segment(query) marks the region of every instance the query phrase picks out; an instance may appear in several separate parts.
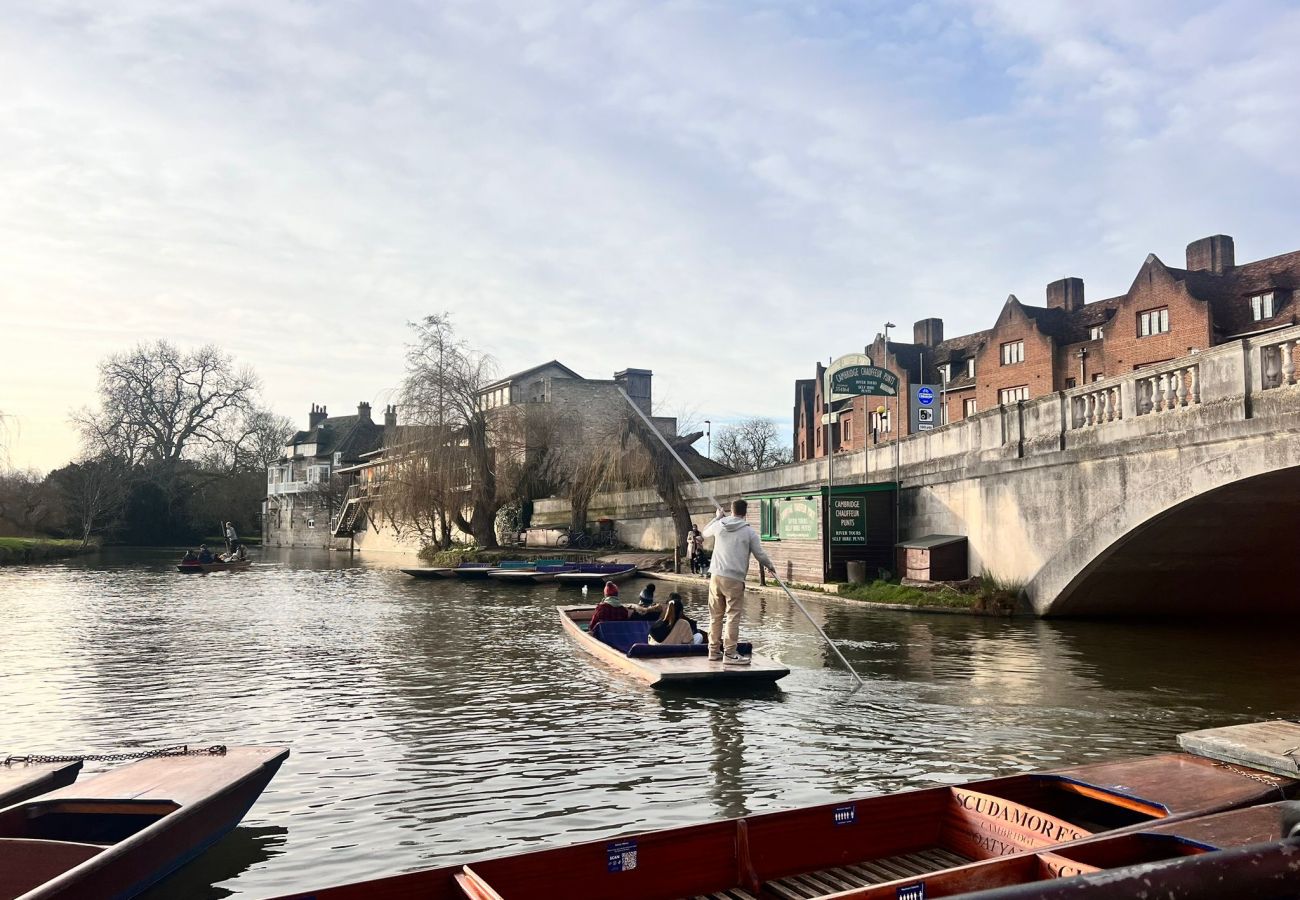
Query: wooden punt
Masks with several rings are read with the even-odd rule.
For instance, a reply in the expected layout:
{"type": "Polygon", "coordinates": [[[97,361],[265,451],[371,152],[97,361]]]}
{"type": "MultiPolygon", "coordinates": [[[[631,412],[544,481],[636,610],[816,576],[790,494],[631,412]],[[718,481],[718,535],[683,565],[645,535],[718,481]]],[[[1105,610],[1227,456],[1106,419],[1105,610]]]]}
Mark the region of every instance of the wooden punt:
{"type": "Polygon", "coordinates": [[[19,759],[0,761],[0,807],[7,806],[73,783],[83,765],[80,761],[52,763],[29,763],[19,759]]]}
{"type": "Polygon", "coordinates": [[[488,574],[489,578],[506,582],[525,583],[539,583],[555,581],[559,575],[567,571],[569,567],[562,564],[554,566],[541,566],[534,568],[505,568],[491,570],[488,574]]]}
{"type": "Polygon", "coordinates": [[[611,564],[580,564],[572,570],[558,573],[555,579],[559,584],[578,586],[584,585],[600,587],[606,582],[621,582],[635,575],[638,569],[633,565],[611,564]]]}
{"type": "Polygon", "coordinates": [[[774,660],[753,653],[750,665],[735,666],[707,659],[707,648],[693,644],[691,651],[700,655],[651,655],[671,652],[671,648],[648,647],[643,643],[636,643],[625,649],[612,646],[587,633],[585,628],[594,611],[594,606],[559,606],[557,610],[564,630],[588,653],[611,664],[624,672],[655,686],[661,687],[764,682],[771,683],[789,674],[789,668],[774,660]]]}
{"type": "Polygon", "coordinates": [[[198,563],[199,562],[188,563],[184,562],[177,564],[177,571],[186,574],[197,574],[248,569],[251,565],[251,560],[238,560],[240,561],[226,562],[198,563]]]}
{"type": "Polygon", "coordinates": [[[450,578],[455,576],[455,570],[451,567],[415,567],[411,568],[403,568],[399,571],[418,579],[450,578]]]}
{"type": "Polygon", "coordinates": [[[0,810],[0,900],[95,900],[133,897],[194,857],[232,829],[252,805],[288,755],[288,749],[273,747],[236,747],[219,754],[154,757],[140,761],[0,810]]]}
{"type": "MultiPolygon", "coordinates": [[[[563,897],[567,900],[805,900],[875,883],[911,884],[923,876],[1004,857],[1029,858],[1107,833],[1111,837],[1185,823],[1188,841],[1223,841],[1222,822],[1193,826],[1188,819],[1277,800],[1296,791],[1297,781],[1180,752],[1126,761],[1092,764],[978,781],[962,787],[941,786],[650,832],[630,834],[564,847],[523,852],[352,884],[285,895],[278,900],[466,900],[563,897]]],[[[885,894],[889,899],[945,896],[936,891],[885,894]]],[[[1070,859],[1076,864],[1097,865],[1089,855],[1070,859]]],[[[1234,821],[1232,841],[1245,839],[1234,821]]]]}

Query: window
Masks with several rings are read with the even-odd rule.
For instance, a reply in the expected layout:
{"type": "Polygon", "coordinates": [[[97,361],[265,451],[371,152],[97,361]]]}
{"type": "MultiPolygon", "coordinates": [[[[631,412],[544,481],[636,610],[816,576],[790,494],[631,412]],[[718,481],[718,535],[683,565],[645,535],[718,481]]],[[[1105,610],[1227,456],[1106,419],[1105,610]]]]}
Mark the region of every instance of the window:
{"type": "Polygon", "coordinates": [[[977,411],[977,401],[973,398],[963,400],[963,417],[968,418],[974,415],[977,411]]]}
{"type": "Polygon", "coordinates": [[[945,383],[951,379],[952,365],[951,363],[945,363],[938,366],[941,382],[945,383]]]}
{"type": "Polygon", "coordinates": [[[312,465],[307,468],[307,482],[313,484],[325,482],[329,482],[330,472],[330,465],[312,465]]]}
{"type": "Polygon", "coordinates": [[[1169,332],[1169,317],[1167,307],[1157,308],[1139,313],[1138,332],[1138,337],[1145,337],[1169,332]]]}
{"type": "Polygon", "coordinates": [[[841,424],[842,430],[841,438],[844,443],[851,441],[853,432],[852,425],[852,417],[844,417],[841,424]]]}
{"type": "Polygon", "coordinates": [[[1001,344],[1001,365],[1007,365],[1024,362],[1024,340],[1020,340],[1001,344]]]}
{"type": "Polygon", "coordinates": [[[1251,296],[1251,305],[1252,317],[1254,321],[1259,321],[1273,317],[1275,313],[1274,300],[1274,295],[1273,291],[1251,296]]]}
{"type": "Polygon", "coordinates": [[[1102,325],[1095,325],[1089,327],[1089,340],[1101,340],[1104,336],[1104,329],[1102,325]]]}
{"type": "Polygon", "coordinates": [[[1091,380],[1094,382],[1098,382],[1104,379],[1104,373],[1094,373],[1091,380]]]}
{"type": "Polygon", "coordinates": [[[999,392],[999,402],[1004,405],[1014,403],[1018,401],[1029,399],[1029,390],[1027,386],[1020,386],[1016,387],[1003,389],[999,392]]]}
{"type": "Polygon", "coordinates": [[[890,431],[889,420],[889,414],[887,410],[885,413],[875,412],[871,412],[871,427],[874,432],[878,434],[884,433],[890,431]]]}
{"type": "Polygon", "coordinates": [[[776,499],[759,499],[760,513],[760,537],[764,540],[779,540],[779,517],[776,499]]]}
{"type": "Polygon", "coordinates": [[[973,378],[975,375],[975,370],[976,364],[975,359],[972,355],[967,361],[967,376],[973,378]]]}
{"type": "Polygon", "coordinates": [[[314,518],[306,518],[306,526],[309,528],[314,528],[315,526],[314,518]]]}
{"type": "Polygon", "coordinates": [[[1067,377],[1065,386],[1067,390],[1073,388],[1077,386],[1077,380],[1073,377],[1067,377]]]}

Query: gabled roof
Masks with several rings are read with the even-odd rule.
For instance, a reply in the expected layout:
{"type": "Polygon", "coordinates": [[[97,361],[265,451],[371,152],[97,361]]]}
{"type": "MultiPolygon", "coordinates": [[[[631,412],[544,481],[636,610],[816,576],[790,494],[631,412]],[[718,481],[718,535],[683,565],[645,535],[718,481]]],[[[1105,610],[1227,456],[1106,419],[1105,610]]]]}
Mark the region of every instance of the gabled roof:
{"type": "Polygon", "coordinates": [[[556,367],[567,373],[569,377],[579,380],[583,380],[581,375],[554,359],[549,361],[501,378],[485,386],[484,391],[522,380],[544,369],[551,367],[556,367]]]}
{"type": "Polygon", "coordinates": [[[335,453],[341,453],[344,460],[354,460],[365,454],[382,446],[385,426],[361,418],[356,414],[347,416],[328,417],[312,429],[295,433],[286,446],[313,442],[316,446],[316,456],[331,456],[335,453]]]}

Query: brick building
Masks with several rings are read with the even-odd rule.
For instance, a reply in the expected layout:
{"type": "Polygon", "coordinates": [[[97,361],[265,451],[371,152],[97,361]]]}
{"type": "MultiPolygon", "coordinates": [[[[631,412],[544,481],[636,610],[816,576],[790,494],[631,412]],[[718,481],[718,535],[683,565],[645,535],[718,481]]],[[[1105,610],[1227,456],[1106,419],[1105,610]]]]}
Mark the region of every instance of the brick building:
{"type": "MultiPolygon", "coordinates": [[[[1300,250],[1237,266],[1233,238],[1219,234],[1188,244],[1184,269],[1171,267],[1149,254],[1125,294],[1090,303],[1085,301],[1084,282],[1075,276],[1047,284],[1043,306],[1032,306],[1009,295],[990,329],[945,339],[942,319],[930,318],[915,322],[912,343],[889,340],[880,335],[864,350],[874,363],[900,376],[897,423],[903,435],[911,433],[909,403],[912,384],[930,384],[937,396],[937,425],[957,421],[984,410],[1072,388],[1166,361],[1242,337],[1297,323],[1294,291],[1300,284],[1300,250]]],[[[829,429],[835,450],[860,450],[874,440],[892,439],[895,428],[892,398],[858,397],[835,402],[838,423],[829,429]]],[[[825,366],[818,362],[814,379],[796,380],[793,445],[796,460],[825,456],[826,429],[822,423],[825,366]]]]}

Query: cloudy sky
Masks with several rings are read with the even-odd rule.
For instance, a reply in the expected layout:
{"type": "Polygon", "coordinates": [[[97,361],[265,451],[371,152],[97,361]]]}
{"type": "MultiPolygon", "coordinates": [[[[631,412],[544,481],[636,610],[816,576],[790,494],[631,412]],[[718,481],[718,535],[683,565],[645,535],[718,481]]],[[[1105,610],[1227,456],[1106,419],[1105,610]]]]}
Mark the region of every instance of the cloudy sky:
{"type": "Polygon", "coordinates": [[[793,379],[807,376],[815,359],[860,350],[884,324],[942,315],[950,335],[989,326],[1008,292],[1038,304],[1048,280],[1078,274],[1094,300],[1124,291],[1148,251],[1180,266],[1186,242],[1219,231],[1235,236],[1239,261],[1300,249],[1300,10],[1294,3],[1104,0],[934,0],[912,3],[751,0],[458,0],[349,2],[276,0],[5,0],[0,6],[0,388],[13,465],[52,469],[77,453],[67,412],[93,400],[97,360],[141,340],[215,341],[260,372],[270,406],[300,421],[313,401],[347,413],[360,399],[383,405],[399,380],[406,321],[448,309],[465,336],[512,371],[555,357],[592,378],[629,366],[653,368],[664,413],[688,406],[715,423],[753,413],[789,421],[793,379]]]}

